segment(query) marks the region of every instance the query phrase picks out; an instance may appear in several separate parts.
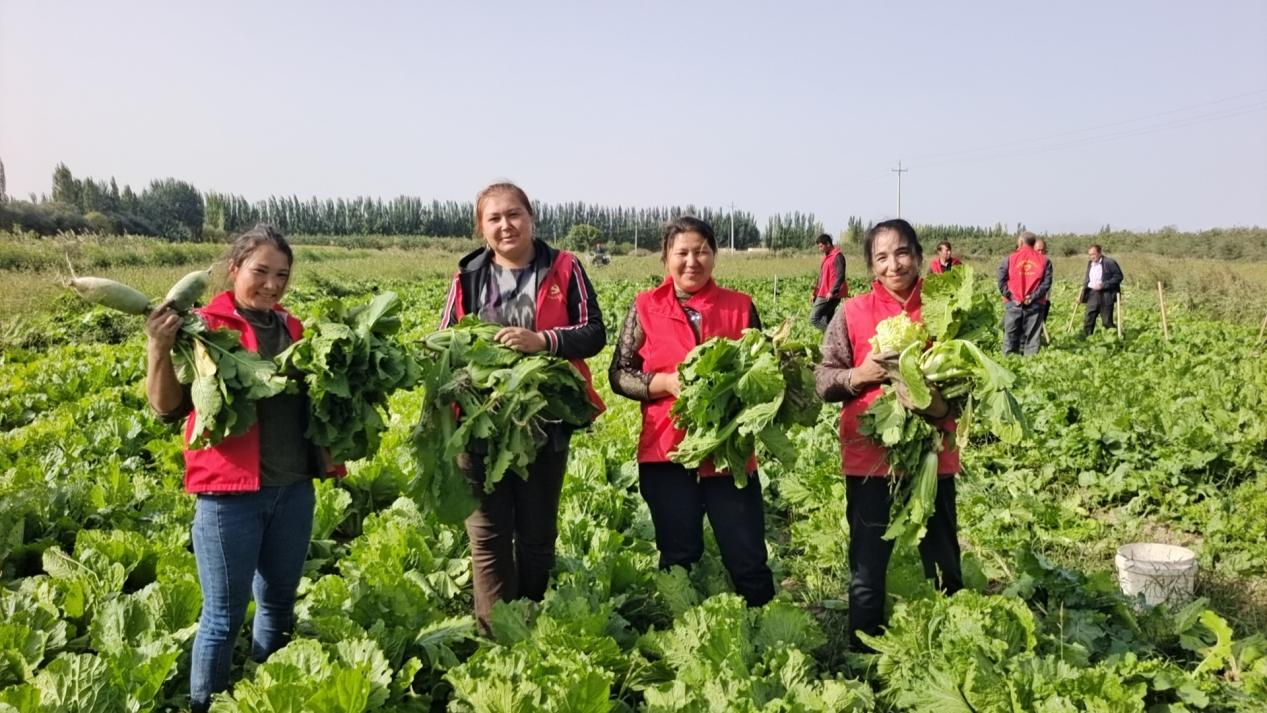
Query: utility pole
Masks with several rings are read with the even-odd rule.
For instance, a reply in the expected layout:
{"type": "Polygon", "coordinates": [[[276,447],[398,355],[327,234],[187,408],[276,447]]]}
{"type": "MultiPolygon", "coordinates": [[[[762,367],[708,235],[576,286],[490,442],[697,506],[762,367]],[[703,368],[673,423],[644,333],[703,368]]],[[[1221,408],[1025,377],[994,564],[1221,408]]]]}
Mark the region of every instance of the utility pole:
{"type": "Polygon", "coordinates": [[[903,169],[901,165],[901,161],[899,160],[897,169],[889,169],[898,174],[897,193],[897,217],[901,218],[902,213],[901,208],[901,186],[902,174],[909,171],[909,169],[903,169]]]}
{"type": "Polygon", "coordinates": [[[730,203],[730,249],[732,253],[734,250],[734,210],[733,202],[730,203]]]}

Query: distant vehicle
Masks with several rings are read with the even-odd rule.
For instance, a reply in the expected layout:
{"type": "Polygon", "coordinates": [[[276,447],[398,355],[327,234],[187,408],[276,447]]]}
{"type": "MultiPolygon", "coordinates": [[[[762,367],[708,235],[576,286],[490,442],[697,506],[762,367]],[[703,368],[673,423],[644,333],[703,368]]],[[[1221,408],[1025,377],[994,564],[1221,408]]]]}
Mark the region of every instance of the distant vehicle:
{"type": "Polygon", "coordinates": [[[611,261],[611,256],[605,249],[604,245],[600,243],[601,244],[596,245],[590,256],[591,264],[595,266],[601,266],[609,264],[611,261]]]}

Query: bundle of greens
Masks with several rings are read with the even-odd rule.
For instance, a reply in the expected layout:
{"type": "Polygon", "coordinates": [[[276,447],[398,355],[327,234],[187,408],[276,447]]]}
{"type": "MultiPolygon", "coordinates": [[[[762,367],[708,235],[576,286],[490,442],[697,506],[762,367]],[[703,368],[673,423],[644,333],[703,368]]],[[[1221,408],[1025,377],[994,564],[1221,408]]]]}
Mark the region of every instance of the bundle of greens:
{"type": "Polygon", "coordinates": [[[283,373],[300,376],[307,386],[310,416],[306,434],[315,444],[328,448],[334,462],[344,462],[371,457],[377,452],[386,421],[387,400],[396,390],[411,388],[419,382],[419,367],[409,350],[399,339],[401,302],[394,292],[378,294],[369,304],[350,308],[337,299],[325,300],[317,305],[302,338],[277,357],[283,373]]]}
{"type": "Polygon", "coordinates": [[[791,321],[786,321],[777,329],[765,332],[748,328],[738,340],[715,337],[695,347],[678,367],[681,391],[669,414],[687,434],[669,458],[693,469],[710,457],[717,469],[731,473],[737,487],[747,486],[747,462],[759,451],[789,466],[795,463],[797,453],[786,433],[791,425],[812,426],[817,420],[821,404],[814,391],[812,364],[819,359],[816,345],[791,339],[791,321]]]}
{"type": "Polygon", "coordinates": [[[201,317],[189,311],[185,316],[172,350],[173,363],[179,383],[190,385],[195,418],[189,447],[197,449],[215,445],[227,437],[245,434],[256,421],[255,402],[283,393],[288,383],[273,361],[264,359],[242,347],[239,331],[228,329],[210,329],[201,317]]]}
{"type": "MultiPolygon", "coordinates": [[[[187,274],[174,284],[163,300],[175,311],[182,315],[183,321],[172,349],[173,364],[178,381],[191,387],[191,396],[196,416],[190,448],[201,448],[216,444],[228,436],[244,434],[256,420],[255,402],[282,392],[287,384],[272,361],[263,359],[241,346],[239,332],[228,329],[211,329],[192,309],[209,284],[209,270],[198,270],[187,274]]],[[[73,276],[66,284],[90,302],[130,314],[145,315],[151,311],[150,301],[144,294],[127,285],[103,278],[73,276]]]]}
{"type": "Polygon", "coordinates": [[[474,454],[484,458],[484,490],[489,493],[508,472],[527,479],[528,468],[547,439],[547,424],[588,425],[597,414],[597,407],[590,401],[585,380],[568,361],[545,354],[526,355],[493,340],[500,328],[468,315],[453,327],[432,333],[421,342],[427,356],[420,364],[426,395],[413,441],[419,473],[413,484],[414,497],[447,522],[460,522],[478,505],[471,488],[457,464],[458,454],[474,454]]]}
{"type": "Polygon", "coordinates": [[[877,355],[896,355],[896,364],[889,358],[891,383],[860,418],[860,433],[887,447],[890,470],[898,475],[890,525],[883,537],[903,545],[915,545],[922,539],[934,507],[937,484],[938,452],[965,443],[975,421],[996,437],[1008,443],[1019,443],[1028,428],[1010,388],[1014,381],[1013,374],[990,358],[970,339],[995,323],[989,299],[973,293],[973,271],[967,264],[947,272],[926,277],[922,293],[922,326],[903,313],[880,322],[870,344],[877,355]],[[935,385],[952,410],[960,413],[957,432],[949,433],[901,403],[897,393],[904,390],[913,409],[926,409],[933,399],[929,385],[935,385]]]}

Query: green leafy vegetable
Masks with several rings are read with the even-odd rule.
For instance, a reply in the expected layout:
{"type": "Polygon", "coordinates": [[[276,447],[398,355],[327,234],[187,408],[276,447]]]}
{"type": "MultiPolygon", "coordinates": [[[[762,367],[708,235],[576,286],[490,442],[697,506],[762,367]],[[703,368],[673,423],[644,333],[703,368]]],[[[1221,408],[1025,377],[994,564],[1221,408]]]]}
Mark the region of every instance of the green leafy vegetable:
{"type": "Polygon", "coordinates": [[[901,352],[911,345],[923,344],[929,336],[923,324],[911,320],[905,312],[885,320],[877,325],[876,333],[869,341],[872,347],[877,353],[896,352],[901,352]]]}
{"type": "MultiPolygon", "coordinates": [[[[184,316],[172,350],[173,362],[178,381],[190,386],[195,418],[190,447],[201,448],[217,444],[226,437],[244,434],[256,420],[255,402],[281,393],[286,387],[286,378],[278,374],[276,365],[241,346],[239,331],[227,329],[209,329],[203,319],[188,310],[206,287],[207,271],[196,271],[185,276],[170,289],[168,299],[174,300],[172,307],[184,316]]],[[[89,301],[131,314],[148,314],[148,299],[140,292],[123,284],[100,278],[73,278],[69,284],[89,301]]]]}
{"type": "Polygon", "coordinates": [[[493,341],[500,327],[468,316],[451,328],[434,332],[422,341],[427,358],[421,362],[422,379],[427,395],[414,435],[414,453],[420,473],[412,486],[418,499],[446,522],[459,522],[469,515],[477,504],[457,463],[458,454],[477,454],[483,457],[485,472],[483,487],[487,493],[509,472],[527,478],[527,468],[546,441],[548,424],[565,424],[575,427],[587,426],[597,414],[597,408],[589,399],[586,382],[568,361],[545,354],[527,355],[493,341]]]}
{"type": "Polygon", "coordinates": [[[682,389],[669,414],[687,435],[670,455],[672,460],[692,468],[711,458],[718,469],[732,473],[737,487],[745,487],[748,478],[747,465],[760,446],[761,452],[791,466],[796,460],[797,452],[785,433],[791,425],[813,426],[822,405],[814,392],[811,366],[817,359],[817,347],[791,339],[791,321],[768,333],[748,328],[740,339],[713,338],[694,348],[678,367],[682,389]]]}
{"type": "Polygon", "coordinates": [[[410,388],[419,382],[419,365],[399,338],[401,302],[394,292],[383,292],[366,305],[349,308],[335,298],[316,305],[315,318],[306,325],[303,339],[291,345],[278,359],[284,372],[301,374],[306,385],[311,412],[306,435],[317,445],[327,447],[336,463],[371,457],[376,453],[387,422],[384,417],[388,398],[397,390],[410,388]]]}
{"type": "Polygon", "coordinates": [[[965,442],[972,422],[978,421],[994,436],[1011,445],[1023,439],[1027,428],[1023,413],[1010,389],[1015,377],[969,340],[952,336],[987,319],[977,312],[984,303],[973,298],[971,268],[966,265],[946,273],[931,275],[924,282],[921,313],[931,320],[926,335],[911,327],[915,324],[904,312],[879,323],[872,348],[900,352],[896,366],[890,370],[891,383],[860,418],[859,432],[886,447],[889,467],[897,475],[893,514],[884,537],[907,546],[919,543],[926,531],[926,523],[934,510],[939,452],[965,442]],[[931,384],[937,387],[950,408],[960,413],[958,434],[948,434],[927,418],[903,406],[897,393],[904,392],[913,409],[926,409],[932,402],[931,384]],[[925,348],[929,334],[935,341],[925,348]]]}
{"type": "Polygon", "coordinates": [[[255,402],[276,395],[285,390],[287,382],[273,361],[263,359],[242,346],[239,331],[228,329],[209,329],[200,316],[190,313],[185,316],[173,348],[173,362],[179,382],[190,385],[195,417],[190,447],[199,448],[215,445],[226,437],[244,434],[256,421],[255,402]]]}

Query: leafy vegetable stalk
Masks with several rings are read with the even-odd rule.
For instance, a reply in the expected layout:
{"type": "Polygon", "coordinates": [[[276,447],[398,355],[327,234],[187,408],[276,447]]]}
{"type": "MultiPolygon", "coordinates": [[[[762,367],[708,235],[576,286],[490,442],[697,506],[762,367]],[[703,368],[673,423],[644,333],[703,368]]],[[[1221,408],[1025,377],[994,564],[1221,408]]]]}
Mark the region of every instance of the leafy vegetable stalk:
{"type": "Polygon", "coordinates": [[[972,423],[980,422],[988,432],[1008,443],[1019,443],[1027,430],[1025,419],[1010,389],[1015,379],[1012,373],[986,355],[970,338],[994,323],[990,304],[974,295],[972,270],[966,264],[955,270],[925,278],[922,294],[922,328],[903,313],[880,322],[871,344],[878,354],[896,355],[896,360],[889,358],[891,383],[860,418],[860,433],[887,447],[889,468],[898,476],[890,525],[883,537],[903,545],[916,545],[925,535],[927,522],[935,507],[938,453],[966,440],[972,423]],[[951,410],[960,414],[957,432],[949,433],[923,416],[901,405],[897,393],[904,390],[914,410],[927,408],[933,399],[930,384],[938,388],[951,410]]]}
{"type": "Polygon", "coordinates": [[[478,505],[470,486],[457,463],[458,454],[476,454],[484,459],[484,491],[489,493],[508,472],[527,479],[529,466],[547,439],[547,426],[558,423],[583,428],[597,415],[597,408],[589,399],[586,382],[568,361],[546,354],[526,355],[493,340],[500,327],[468,315],[453,327],[432,333],[421,342],[426,358],[420,361],[422,380],[426,393],[418,425],[413,433],[414,453],[419,473],[413,484],[415,498],[446,522],[460,522],[478,505]]]}
{"type": "Polygon", "coordinates": [[[409,350],[399,339],[401,302],[394,292],[383,292],[366,305],[349,308],[337,299],[323,301],[316,308],[315,318],[308,323],[303,339],[291,345],[278,359],[283,371],[300,373],[307,386],[310,414],[306,435],[317,445],[329,448],[331,456],[337,463],[371,457],[377,452],[382,433],[387,426],[384,416],[388,399],[396,390],[412,388],[420,379],[419,367],[409,350]]]}
{"type": "MultiPolygon", "coordinates": [[[[195,419],[190,447],[201,448],[217,444],[226,437],[244,434],[256,420],[255,402],[281,393],[286,387],[286,378],[279,374],[273,361],[263,359],[243,347],[239,332],[228,329],[210,329],[202,318],[190,310],[208,286],[209,270],[198,270],[185,275],[169,291],[166,297],[172,309],[181,314],[183,321],[172,348],[173,364],[178,381],[191,387],[195,419]]],[[[149,300],[140,292],[126,285],[101,278],[74,276],[72,271],[72,278],[66,283],[90,302],[130,314],[143,315],[150,313],[149,300]]]]}
{"type": "Polygon", "coordinates": [[[792,340],[790,320],[770,332],[748,328],[738,340],[715,337],[694,348],[678,367],[682,389],[669,414],[687,434],[669,458],[694,469],[710,457],[718,469],[732,473],[736,487],[745,487],[748,479],[748,462],[758,451],[791,466],[798,456],[786,432],[791,425],[813,426],[822,406],[814,391],[812,365],[818,358],[817,346],[792,340]]]}

